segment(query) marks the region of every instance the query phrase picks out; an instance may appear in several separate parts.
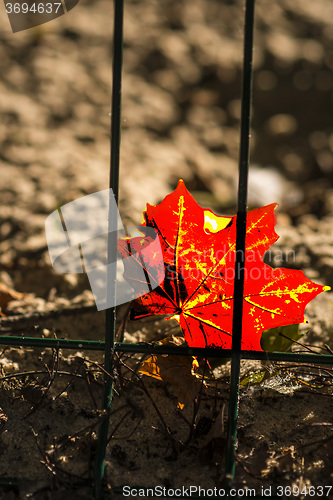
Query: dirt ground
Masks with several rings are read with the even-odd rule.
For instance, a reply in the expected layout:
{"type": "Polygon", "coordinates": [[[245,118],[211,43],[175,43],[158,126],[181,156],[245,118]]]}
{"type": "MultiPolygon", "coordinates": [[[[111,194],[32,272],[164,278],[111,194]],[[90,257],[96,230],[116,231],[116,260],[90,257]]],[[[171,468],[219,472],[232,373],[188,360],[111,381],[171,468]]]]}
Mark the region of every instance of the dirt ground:
{"type": "MultiPolygon", "coordinates": [[[[56,273],[52,268],[47,250],[44,225],[46,217],[55,209],[79,197],[109,187],[112,27],[112,0],[83,0],[68,14],[42,26],[13,34],[2,3],[0,7],[0,257],[0,283],[19,292],[3,307],[0,334],[104,340],[104,312],[96,312],[86,275],[56,273]]],[[[236,208],[244,3],[238,0],[190,0],[127,0],[125,5],[123,100],[119,208],[123,221],[139,224],[147,202],[157,204],[183,179],[198,203],[221,214],[235,214],[236,208]]],[[[257,0],[254,62],[253,119],[249,189],[249,209],[278,201],[277,231],[281,238],[274,246],[275,255],[293,255],[279,264],[301,270],[315,282],[333,286],[333,3],[329,0],[257,0]]],[[[101,420],[102,352],[9,348],[0,349],[0,477],[0,499],[91,499],[98,424],[101,420]],[[10,487],[9,478],[19,478],[15,488],[10,487]]],[[[124,485],[215,488],[223,483],[225,433],[230,364],[222,363],[209,373],[194,426],[192,400],[181,410],[177,409],[177,387],[154,379],[135,376],[140,357],[121,356],[118,367],[106,460],[106,486],[109,492],[124,485]]],[[[310,487],[333,486],[332,370],[242,361],[242,376],[264,369],[269,378],[257,386],[246,379],[241,391],[235,488],[260,488],[295,487],[292,497],[307,498],[296,493],[310,487]]],[[[307,308],[308,324],[302,342],[326,353],[333,347],[333,293],[319,295],[307,308]]],[[[160,340],[170,325],[164,321],[128,322],[124,330],[125,342],[160,340]]],[[[118,325],[126,316],[126,307],[119,308],[118,325]]]]}

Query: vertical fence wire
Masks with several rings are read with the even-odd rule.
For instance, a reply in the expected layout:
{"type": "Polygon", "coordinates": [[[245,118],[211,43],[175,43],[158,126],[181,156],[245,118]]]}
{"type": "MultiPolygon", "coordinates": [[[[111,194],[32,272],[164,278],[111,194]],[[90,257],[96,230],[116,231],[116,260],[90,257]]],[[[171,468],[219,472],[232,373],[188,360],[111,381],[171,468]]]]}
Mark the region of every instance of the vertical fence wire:
{"type": "MultiPolygon", "coordinates": [[[[113,388],[112,374],[113,370],[115,337],[116,329],[116,272],[117,250],[117,233],[118,213],[111,213],[111,204],[110,202],[109,217],[107,268],[107,285],[106,296],[107,304],[111,303],[111,307],[106,310],[105,353],[105,370],[102,401],[102,407],[107,413],[100,426],[97,447],[95,469],[95,499],[102,499],[102,489],[105,466],[105,456],[107,443],[109,422],[109,413],[111,405],[113,388]]],[[[114,23],[113,46],[113,69],[112,92],[111,127],[110,185],[111,196],[112,192],[118,205],[120,148],[121,132],[121,93],[122,71],[123,31],[124,0],[114,0],[114,23]]]]}
{"type": "Polygon", "coordinates": [[[253,33],[254,29],[254,20],[255,0],[246,0],[244,35],[244,50],[241,117],[241,129],[239,163],[238,206],[236,228],[236,249],[234,295],[231,371],[231,383],[230,387],[226,455],[226,465],[225,476],[229,485],[233,482],[235,471],[235,450],[237,438],[237,425],[239,398],[239,384],[243,314],[243,304],[245,261],[246,220],[247,216],[247,194],[249,159],[249,151],[251,116],[252,84],[253,33]]]}

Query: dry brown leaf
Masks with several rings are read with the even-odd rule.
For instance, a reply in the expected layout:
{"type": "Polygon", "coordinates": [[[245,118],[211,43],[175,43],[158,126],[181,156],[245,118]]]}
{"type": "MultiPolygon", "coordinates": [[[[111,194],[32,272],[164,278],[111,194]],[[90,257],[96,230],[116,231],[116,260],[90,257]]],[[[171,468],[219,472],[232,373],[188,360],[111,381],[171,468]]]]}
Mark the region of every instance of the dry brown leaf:
{"type": "Polygon", "coordinates": [[[21,300],[24,296],[24,294],[16,291],[12,289],[6,285],[0,282],[0,311],[1,313],[1,309],[5,311],[9,302],[15,300],[21,300]]]}
{"type": "MultiPolygon", "coordinates": [[[[184,405],[194,400],[198,393],[202,384],[202,380],[194,373],[194,369],[197,365],[197,361],[193,357],[172,355],[153,355],[143,363],[139,371],[143,374],[163,381],[173,387],[178,397],[178,408],[183,409],[184,405]]],[[[160,343],[165,344],[174,344],[179,345],[180,340],[176,337],[171,336],[160,343]]]]}
{"type": "Polygon", "coordinates": [[[206,437],[204,445],[206,445],[211,441],[215,439],[219,439],[224,437],[224,405],[223,405],[216,419],[208,433],[206,437]]]}

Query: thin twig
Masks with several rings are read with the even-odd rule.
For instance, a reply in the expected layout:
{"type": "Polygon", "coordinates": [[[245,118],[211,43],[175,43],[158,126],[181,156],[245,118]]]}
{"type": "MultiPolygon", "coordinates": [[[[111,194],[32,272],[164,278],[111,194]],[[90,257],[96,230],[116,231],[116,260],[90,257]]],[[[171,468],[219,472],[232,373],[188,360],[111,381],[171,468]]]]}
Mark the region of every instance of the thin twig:
{"type": "MultiPolygon", "coordinates": [[[[322,353],[318,353],[315,349],[319,349],[324,350],[324,348],[320,346],[308,345],[303,343],[298,340],[293,339],[287,336],[282,333],[279,335],[294,343],[295,344],[299,345],[305,349],[306,349],[307,352],[312,352],[310,353],[322,355],[322,353]]],[[[333,353],[328,346],[325,345],[326,348],[333,354],[333,353]]],[[[298,351],[294,351],[296,353],[300,351],[298,351]]],[[[303,351],[301,351],[301,352],[305,352],[303,351]]]]}
{"type": "Polygon", "coordinates": [[[51,369],[50,371],[48,367],[44,362],[44,365],[47,370],[49,377],[49,379],[46,387],[40,399],[35,405],[30,412],[29,412],[23,417],[21,418],[27,418],[31,416],[33,414],[40,408],[48,393],[56,377],[58,371],[59,361],[59,349],[58,348],[52,350],[53,354],[52,353],[51,365],[51,369]]]}
{"type": "MultiPolygon", "coordinates": [[[[77,377],[78,373],[84,364],[84,363],[83,359],[81,363],[79,366],[72,375],[72,376],[71,380],[69,380],[64,389],[58,394],[54,398],[54,400],[58,399],[63,393],[67,391],[67,390],[70,386],[75,378],[77,377]]],[[[86,377],[82,375],[82,377],[85,381],[86,379],[86,377]]],[[[86,371],[85,374],[86,376],[86,371]]],[[[94,399],[93,400],[94,402],[94,399]]]]}
{"type": "Polygon", "coordinates": [[[66,308],[56,309],[48,311],[36,312],[37,311],[23,313],[16,315],[8,316],[0,318],[0,329],[4,326],[11,325],[15,325],[22,322],[32,322],[44,320],[61,316],[69,316],[79,314],[83,314],[97,311],[95,303],[91,305],[85,305],[73,306],[66,308]]]}
{"type": "Polygon", "coordinates": [[[66,438],[63,442],[58,444],[54,444],[54,448],[58,451],[62,448],[71,440],[87,433],[91,431],[96,427],[104,420],[109,416],[105,411],[96,421],[82,429],[73,434],[69,436],[66,436],[66,438]]]}
{"type": "MultiPolygon", "coordinates": [[[[302,362],[302,368],[307,368],[321,370],[324,374],[325,372],[328,377],[333,377],[333,370],[330,370],[325,367],[313,365],[303,364],[302,362]]],[[[278,365],[279,369],[281,369],[287,371],[293,368],[299,369],[300,368],[298,364],[296,365],[290,365],[288,366],[278,365]]]]}
{"type": "MultiPolygon", "coordinates": [[[[20,373],[9,374],[2,377],[0,377],[0,382],[5,380],[18,378],[27,376],[43,374],[48,374],[49,372],[45,370],[32,370],[34,371],[18,372],[20,373]]],[[[68,376],[73,376],[73,372],[60,371],[58,370],[57,374],[59,375],[68,376]]],[[[85,378],[81,375],[77,374],[76,376],[80,378],[85,378]]],[[[98,383],[97,381],[94,382],[98,383]]]]}
{"type": "MultiPolygon", "coordinates": [[[[79,356],[75,355],[77,356],[72,356],[69,358],[78,358],[84,360],[86,363],[91,364],[94,366],[95,366],[107,376],[111,378],[112,379],[114,379],[113,375],[110,374],[103,366],[96,362],[84,357],[79,356]]],[[[114,387],[114,391],[115,391],[117,395],[119,395],[115,389],[114,387]]]]}
{"type": "Polygon", "coordinates": [[[246,474],[247,474],[253,478],[261,481],[266,479],[267,480],[265,477],[255,475],[255,474],[251,472],[249,468],[242,462],[236,453],[234,453],[235,459],[238,464],[239,464],[246,474]]]}
{"type": "Polygon", "coordinates": [[[325,347],[330,353],[331,354],[333,355],[333,350],[326,344],[325,343],[325,347]]]}
{"type": "Polygon", "coordinates": [[[117,342],[123,342],[124,338],[125,331],[128,323],[132,306],[132,302],[130,302],[126,310],[120,326],[117,331],[116,334],[115,338],[117,342]]]}
{"type": "MultiPolygon", "coordinates": [[[[129,415],[131,414],[133,415],[134,414],[133,410],[128,410],[125,414],[116,425],[114,429],[111,431],[107,441],[107,445],[113,438],[114,440],[114,435],[124,422],[129,415]]],[[[128,439],[132,436],[135,431],[140,423],[140,421],[137,426],[133,429],[129,436],[124,437],[123,439],[128,439]]],[[[117,439],[122,439],[118,437],[117,439]]]]}
{"type": "Polygon", "coordinates": [[[193,437],[196,426],[196,423],[200,406],[202,394],[203,389],[205,381],[205,371],[207,367],[207,359],[204,359],[204,364],[201,382],[200,388],[197,396],[194,400],[193,403],[193,407],[192,422],[188,425],[190,425],[190,431],[188,436],[182,447],[182,451],[184,451],[189,445],[193,437]]]}
{"type": "Polygon", "coordinates": [[[176,442],[171,433],[170,429],[167,425],[160,411],[151,395],[145,385],[141,377],[131,368],[123,363],[120,359],[119,362],[123,364],[132,374],[134,374],[138,381],[141,387],[153,406],[161,422],[167,437],[170,441],[173,449],[174,454],[177,456],[179,452],[179,447],[176,442]]]}

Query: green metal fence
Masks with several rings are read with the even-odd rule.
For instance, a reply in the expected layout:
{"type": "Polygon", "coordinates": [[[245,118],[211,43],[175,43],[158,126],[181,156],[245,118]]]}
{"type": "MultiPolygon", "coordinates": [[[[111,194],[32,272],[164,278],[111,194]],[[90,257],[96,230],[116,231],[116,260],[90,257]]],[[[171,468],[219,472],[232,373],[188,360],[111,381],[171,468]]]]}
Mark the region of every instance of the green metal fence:
{"type": "MultiPolygon", "coordinates": [[[[102,404],[102,410],[110,411],[112,400],[113,385],[112,378],[107,374],[112,374],[115,353],[124,353],[161,354],[226,358],[231,359],[231,378],[229,403],[225,471],[224,470],[226,491],[232,487],[235,477],[235,454],[237,442],[237,426],[239,395],[240,360],[258,360],[321,364],[333,364],[333,355],[306,354],[252,351],[241,350],[244,275],[247,204],[247,186],[249,166],[249,144],[251,115],[253,34],[255,14],[255,0],[246,0],[244,31],[244,52],[242,94],[241,129],[239,164],[239,174],[236,251],[232,349],[176,347],[151,345],[142,343],[132,344],[115,342],[116,307],[106,309],[106,318],[105,341],[70,340],[7,336],[1,336],[0,344],[10,346],[79,349],[101,351],[105,353],[105,371],[102,404]]],[[[111,157],[110,174],[110,186],[118,202],[119,166],[121,122],[121,92],[124,0],[114,0],[113,78],[112,89],[111,157]]],[[[104,497],[103,482],[106,450],[108,434],[109,419],[104,419],[100,425],[96,457],[94,479],[94,495],[98,500],[104,497]]],[[[0,478],[0,485],[9,487],[18,485],[16,479],[0,478]]],[[[108,280],[108,293],[116,294],[115,280],[108,280]]],[[[114,488],[113,494],[121,494],[123,487],[114,488]]],[[[245,498],[243,497],[232,496],[232,498],[245,498]]],[[[251,498],[265,498],[258,496],[251,498]]],[[[282,498],[272,496],[269,498],[282,498]]],[[[212,496],[209,498],[221,498],[212,496]]]]}

